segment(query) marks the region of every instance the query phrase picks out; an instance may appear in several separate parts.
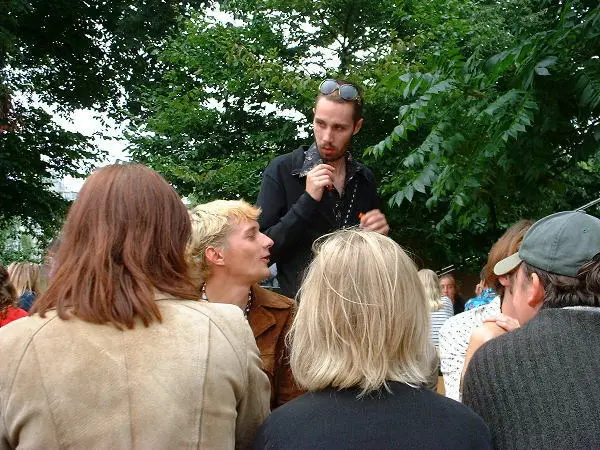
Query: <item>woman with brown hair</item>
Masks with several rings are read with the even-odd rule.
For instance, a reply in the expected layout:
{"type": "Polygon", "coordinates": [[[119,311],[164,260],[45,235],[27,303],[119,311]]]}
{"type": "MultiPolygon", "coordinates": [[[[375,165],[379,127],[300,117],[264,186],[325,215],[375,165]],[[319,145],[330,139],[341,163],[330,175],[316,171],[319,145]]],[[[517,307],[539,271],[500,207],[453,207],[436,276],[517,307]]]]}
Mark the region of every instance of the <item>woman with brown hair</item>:
{"type": "Polygon", "coordinates": [[[18,298],[14,287],[11,282],[7,270],[0,264],[0,327],[20,318],[27,316],[27,312],[18,307],[18,298]]]}
{"type": "Polygon", "coordinates": [[[62,241],[57,254],[57,266],[47,290],[36,302],[31,311],[32,315],[0,331],[0,353],[4,361],[0,368],[0,446],[10,448],[244,448],[251,444],[256,429],[268,414],[269,381],[262,371],[256,344],[240,310],[236,307],[199,301],[198,292],[190,278],[183,253],[192,228],[186,208],[177,194],[157,173],[140,165],[112,165],[99,170],[89,177],[71,208],[62,232],[62,241]]]}

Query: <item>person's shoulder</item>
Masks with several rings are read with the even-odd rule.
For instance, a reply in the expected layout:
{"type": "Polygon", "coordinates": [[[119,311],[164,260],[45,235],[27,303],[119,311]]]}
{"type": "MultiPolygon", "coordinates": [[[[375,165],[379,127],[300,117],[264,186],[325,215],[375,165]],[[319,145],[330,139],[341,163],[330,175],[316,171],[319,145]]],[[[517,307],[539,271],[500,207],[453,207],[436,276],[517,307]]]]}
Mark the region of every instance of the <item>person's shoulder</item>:
{"type": "Polygon", "coordinates": [[[190,318],[202,316],[213,322],[220,323],[227,323],[240,321],[244,321],[243,313],[241,309],[236,305],[220,303],[213,303],[202,300],[189,300],[175,299],[171,298],[160,301],[161,310],[166,308],[175,310],[181,314],[177,316],[190,318]]]}
{"type": "Polygon", "coordinates": [[[0,383],[5,380],[7,375],[15,372],[21,363],[23,357],[28,351],[39,334],[48,329],[61,322],[54,311],[45,312],[45,317],[41,317],[36,314],[29,317],[24,317],[14,321],[0,328],[0,354],[3,355],[3,364],[0,364],[0,383]]]}
{"type": "Polygon", "coordinates": [[[362,174],[364,178],[370,182],[374,182],[375,180],[375,176],[372,170],[367,166],[365,164],[358,161],[354,160],[357,165],[358,169],[359,169],[358,172],[362,174]]]}
{"type": "Polygon", "coordinates": [[[315,412],[324,413],[321,407],[325,405],[315,401],[314,393],[308,392],[297,397],[279,406],[269,414],[258,430],[253,449],[272,448],[289,448],[292,441],[299,448],[306,448],[306,444],[302,445],[301,438],[308,432],[312,424],[318,416],[315,412]]]}
{"type": "Polygon", "coordinates": [[[178,300],[174,299],[162,302],[161,313],[169,310],[168,317],[163,313],[163,323],[177,329],[184,334],[186,330],[194,330],[201,333],[209,332],[211,348],[223,348],[224,345],[233,349],[242,365],[246,357],[246,350],[250,342],[254,345],[254,339],[247,321],[241,308],[234,304],[214,303],[203,300],[178,300]]]}
{"type": "Polygon", "coordinates": [[[203,323],[207,326],[214,326],[229,340],[244,340],[246,335],[239,330],[245,330],[247,324],[242,311],[238,306],[230,304],[218,303],[213,303],[202,300],[186,300],[171,298],[167,299],[162,299],[159,301],[161,312],[163,316],[163,322],[170,322],[180,329],[188,327],[197,328],[203,323]]]}
{"type": "Polygon", "coordinates": [[[283,404],[273,411],[265,421],[265,425],[277,428],[292,423],[305,423],[311,420],[314,416],[314,410],[322,410],[331,404],[331,398],[329,394],[326,394],[322,391],[307,392],[283,404]]]}
{"type": "Polygon", "coordinates": [[[486,327],[479,327],[474,331],[473,338],[481,340],[481,345],[474,354],[469,364],[469,369],[473,366],[478,366],[482,364],[486,365],[491,361],[497,360],[497,358],[502,357],[507,350],[514,350],[518,348],[522,348],[523,344],[518,342],[522,339],[522,327],[510,332],[501,332],[497,330],[492,331],[492,327],[487,325],[493,325],[497,327],[495,324],[486,324],[486,327]]]}
{"type": "Polygon", "coordinates": [[[439,394],[437,392],[424,388],[414,388],[398,382],[390,382],[389,385],[394,395],[389,397],[391,401],[404,403],[408,399],[414,409],[420,412],[434,412],[435,416],[444,418],[446,425],[453,429],[475,430],[479,429],[487,434],[487,427],[481,418],[469,408],[457,401],[439,394]]]}
{"type": "Polygon", "coordinates": [[[0,328],[0,344],[4,345],[6,341],[14,337],[21,339],[28,335],[33,336],[39,332],[43,328],[54,321],[57,317],[56,312],[53,310],[46,312],[44,318],[36,314],[29,317],[27,313],[19,308],[15,308],[18,312],[19,318],[0,328]]]}
{"type": "Polygon", "coordinates": [[[19,307],[17,307],[9,306],[6,312],[5,313],[5,320],[8,319],[9,321],[13,321],[18,319],[20,318],[27,317],[28,315],[27,311],[19,307]]]}
{"type": "Polygon", "coordinates": [[[285,167],[291,169],[295,165],[296,165],[304,159],[305,146],[300,146],[294,150],[277,156],[271,160],[267,167],[267,170],[273,170],[280,167],[285,167]]]}
{"type": "Polygon", "coordinates": [[[469,408],[461,403],[455,400],[426,389],[422,389],[422,395],[428,399],[431,408],[442,414],[442,416],[446,417],[455,422],[456,426],[460,427],[469,426],[473,428],[484,430],[487,434],[487,427],[483,419],[469,408]]]}
{"type": "Polygon", "coordinates": [[[474,329],[472,333],[470,342],[479,347],[480,346],[489,341],[506,333],[507,331],[492,322],[484,322],[482,325],[474,329]]]}

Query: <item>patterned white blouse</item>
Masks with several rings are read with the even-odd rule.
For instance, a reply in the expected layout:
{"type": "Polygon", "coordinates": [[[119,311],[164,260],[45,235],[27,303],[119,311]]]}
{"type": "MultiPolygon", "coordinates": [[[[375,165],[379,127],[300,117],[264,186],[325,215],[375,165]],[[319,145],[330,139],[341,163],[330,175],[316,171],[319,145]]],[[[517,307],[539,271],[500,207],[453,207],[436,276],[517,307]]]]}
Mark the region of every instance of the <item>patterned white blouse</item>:
{"type": "Polygon", "coordinates": [[[461,401],[460,383],[465,357],[470,339],[473,329],[482,325],[487,318],[500,314],[500,297],[496,296],[490,303],[468,311],[459,314],[448,319],[440,329],[439,338],[440,364],[444,379],[445,390],[446,396],[455,400],[461,401]]]}

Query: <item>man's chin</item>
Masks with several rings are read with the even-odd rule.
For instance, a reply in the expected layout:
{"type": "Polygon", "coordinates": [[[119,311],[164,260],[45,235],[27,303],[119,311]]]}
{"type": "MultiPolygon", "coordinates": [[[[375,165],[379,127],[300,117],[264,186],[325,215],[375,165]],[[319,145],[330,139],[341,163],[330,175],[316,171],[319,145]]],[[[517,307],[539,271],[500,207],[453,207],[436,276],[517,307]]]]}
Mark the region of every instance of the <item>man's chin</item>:
{"type": "Polygon", "coordinates": [[[319,153],[321,158],[324,163],[328,163],[337,161],[344,157],[345,155],[345,151],[342,152],[327,156],[320,152],[319,153]]]}

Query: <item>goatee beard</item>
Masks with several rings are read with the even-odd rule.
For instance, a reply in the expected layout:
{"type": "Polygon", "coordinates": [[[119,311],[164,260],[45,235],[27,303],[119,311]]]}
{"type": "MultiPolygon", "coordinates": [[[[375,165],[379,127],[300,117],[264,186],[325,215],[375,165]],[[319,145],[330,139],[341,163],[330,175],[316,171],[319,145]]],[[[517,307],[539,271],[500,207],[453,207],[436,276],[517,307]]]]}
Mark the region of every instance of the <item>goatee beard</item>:
{"type": "Polygon", "coordinates": [[[321,157],[321,158],[324,163],[328,163],[337,161],[340,159],[344,158],[345,154],[345,152],[339,156],[335,158],[327,158],[321,157]]]}

